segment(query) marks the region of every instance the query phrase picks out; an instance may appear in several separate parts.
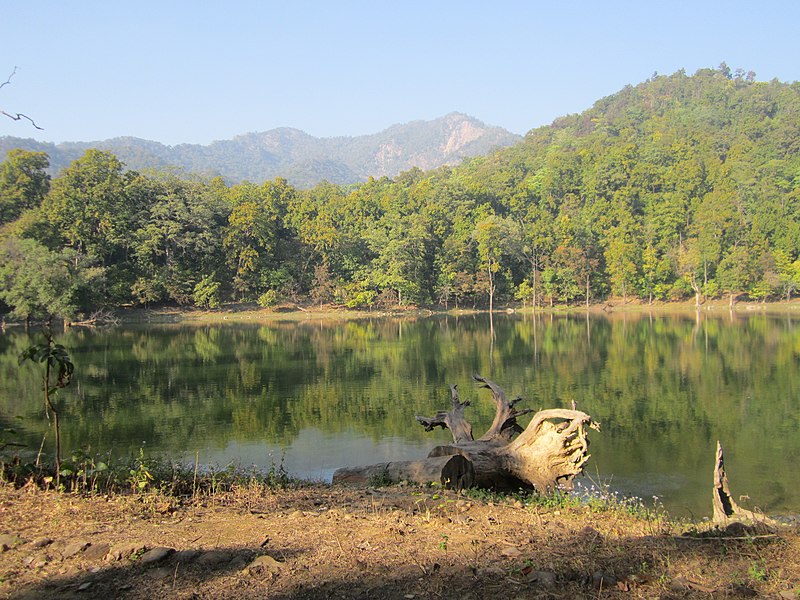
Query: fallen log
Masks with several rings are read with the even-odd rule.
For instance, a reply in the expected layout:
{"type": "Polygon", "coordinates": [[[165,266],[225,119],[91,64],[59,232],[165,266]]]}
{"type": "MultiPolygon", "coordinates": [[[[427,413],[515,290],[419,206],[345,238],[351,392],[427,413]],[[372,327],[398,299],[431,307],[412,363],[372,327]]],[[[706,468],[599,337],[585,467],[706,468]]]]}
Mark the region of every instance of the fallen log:
{"type": "Polygon", "coordinates": [[[368,484],[407,481],[421,484],[438,483],[444,488],[457,490],[474,487],[475,473],[472,463],[462,455],[449,455],[414,461],[398,461],[382,463],[361,467],[340,468],[333,474],[333,483],[368,484]]]}
{"type": "Polygon", "coordinates": [[[519,410],[515,406],[521,398],[509,401],[501,387],[491,381],[475,374],[474,380],[491,391],[496,410],[492,424],[485,434],[476,440],[472,436],[472,427],[463,415],[470,401],[461,402],[456,385],[451,386],[451,406],[449,411],[440,411],[433,417],[415,417],[427,432],[439,427],[451,430],[453,444],[434,447],[425,460],[402,463],[389,463],[336,470],[333,482],[367,483],[371,477],[393,482],[405,480],[421,483],[438,483],[446,487],[482,487],[509,490],[532,488],[544,494],[556,488],[569,488],[575,476],[581,473],[589,457],[586,427],[600,429],[588,414],[572,409],[550,409],[537,412],[524,430],[517,422],[517,417],[533,412],[529,409],[519,410]],[[450,464],[447,458],[462,457],[469,466],[462,462],[450,464]]]}

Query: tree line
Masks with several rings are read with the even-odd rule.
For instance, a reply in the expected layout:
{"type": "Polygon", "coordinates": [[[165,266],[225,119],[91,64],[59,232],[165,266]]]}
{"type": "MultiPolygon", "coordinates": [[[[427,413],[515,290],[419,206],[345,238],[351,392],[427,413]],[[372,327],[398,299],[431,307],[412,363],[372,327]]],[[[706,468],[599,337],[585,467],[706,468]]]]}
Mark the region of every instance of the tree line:
{"type": "Polygon", "coordinates": [[[350,186],[322,183],[309,190],[298,190],[281,178],[259,185],[159,172],[130,172],[113,154],[91,149],[52,179],[47,174],[47,154],[13,149],[0,166],[0,300],[15,317],[71,317],[106,305],[170,303],[214,308],[225,302],[257,302],[265,307],[289,301],[363,308],[397,306],[488,307],[512,302],[535,306],[601,301],[611,296],[648,302],[745,296],[755,300],[791,298],[800,284],[800,83],[756,82],[754,74],[720,68],[657,76],[598,101],[591,109],[531,131],[520,144],[452,167],[411,171],[350,186]]]}

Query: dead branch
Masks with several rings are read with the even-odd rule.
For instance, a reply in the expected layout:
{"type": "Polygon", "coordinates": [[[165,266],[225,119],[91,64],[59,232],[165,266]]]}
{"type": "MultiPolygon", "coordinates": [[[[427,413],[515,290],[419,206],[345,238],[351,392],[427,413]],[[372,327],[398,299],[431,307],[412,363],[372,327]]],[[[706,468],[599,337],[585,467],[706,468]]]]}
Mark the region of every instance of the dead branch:
{"type": "Polygon", "coordinates": [[[523,431],[521,426],[516,422],[516,418],[523,415],[531,413],[531,409],[517,410],[513,407],[521,400],[521,396],[509,401],[506,399],[504,391],[495,383],[476,374],[472,376],[476,382],[481,383],[481,387],[491,390],[493,400],[496,406],[496,411],[494,420],[488,431],[479,440],[488,440],[500,438],[510,441],[513,436],[523,431]]]}
{"type": "MultiPolygon", "coordinates": [[[[34,120],[30,117],[22,113],[10,113],[4,110],[0,109],[0,114],[1,114],[13,120],[18,121],[24,119],[30,122],[35,128],[39,130],[45,129],[39,126],[38,126],[34,120]]],[[[13,70],[4,83],[0,83],[0,89],[5,86],[11,84],[11,81],[18,69],[16,65],[13,70]]]]}
{"type": "Polygon", "coordinates": [[[415,416],[416,420],[423,425],[426,431],[431,431],[437,426],[443,429],[450,429],[453,437],[454,443],[458,444],[473,440],[472,429],[471,424],[466,421],[464,414],[465,408],[470,405],[469,399],[461,403],[457,389],[457,385],[454,384],[450,386],[451,394],[451,402],[452,406],[450,411],[438,411],[434,417],[429,417],[415,416]]]}

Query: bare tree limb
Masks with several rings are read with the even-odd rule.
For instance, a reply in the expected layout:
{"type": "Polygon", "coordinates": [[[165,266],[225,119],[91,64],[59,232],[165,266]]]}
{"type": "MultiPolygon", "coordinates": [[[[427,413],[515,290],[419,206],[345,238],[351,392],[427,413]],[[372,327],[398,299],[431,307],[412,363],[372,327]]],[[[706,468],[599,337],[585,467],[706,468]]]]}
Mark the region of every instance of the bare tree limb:
{"type": "Polygon", "coordinates": [[[2,114],[12,119],[13,120],[18,121],[24,119],[28,120],[36,129],[40,130],[44,130],[44,128],[37,125],[35,121],[30,117],[26,115],[21,113],[17,113],[11,114],[3,110],[0,110],[0,114],[2,114]]]}
{"type": "MultiPolygon", "coordinates": [[[[18,121],[24,119],[30,122],[36,129],[40,130],[44,130],[44,128],[37,125],[37,123],[30,117],[22,113],[10,113],[4,110],[0,109],[0,114],[1,114],[13,120],[18,121]]],[[[11,81],[19,68],[15,66],[13,70],[5,82],[0,83],[0,89],[5,86],[11,84],[11,81]]]]}
{"type": "Polygon", "coordinates": [[[514,406],[521,400],[520,396],[508,402],[502,388],[492,381],[475,374],[473,380],[483,385],[479,386],[490,390],[496,407],[496,411],[494,420],[490,428],[479,440],[489,440],[501,438],[508,441],[515,435],[524,429],[515,421],[517,417],[534,412],[530,409],[517,410],[514,406]]]}
{"type": "Polygon", "coordinates": [[[2,83],[0,83],[0,89],[5,86],[10,84],[12,79],[16,73],[19,67],[15,66],[12,72],[8,77],[6,81],[2,83]]]}

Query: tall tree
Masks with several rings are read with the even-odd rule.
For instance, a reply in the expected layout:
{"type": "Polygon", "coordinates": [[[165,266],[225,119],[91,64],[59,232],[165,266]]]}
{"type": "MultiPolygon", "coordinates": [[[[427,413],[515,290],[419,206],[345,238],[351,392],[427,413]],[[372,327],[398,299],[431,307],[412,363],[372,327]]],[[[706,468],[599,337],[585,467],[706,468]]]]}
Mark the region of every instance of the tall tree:
{"type": "Polygon", "coordinates": [[[126,226],[127,204],[124,193],[123,164],[111,153],[90,149],[80,158],[71,164],[53,183],[45,204],[45,210],[51,220],[58,226],[64,237],[65,244],[79,253],[91,255],[99,259],[102,264],[107,264],[117,248],[130,234],[126,226]]]}
{"type": "Polygon", "coordinates": [[[50,176],[46,173],[49,166],[49,158],[45,152],[33,152],[20,149],[12,149],[7,154],[6,159],[0,166],[0,225],[16,220],[26,210],[39,206],[50,189],[50,176]]]}

